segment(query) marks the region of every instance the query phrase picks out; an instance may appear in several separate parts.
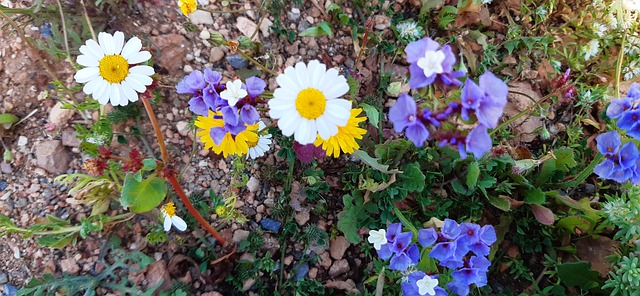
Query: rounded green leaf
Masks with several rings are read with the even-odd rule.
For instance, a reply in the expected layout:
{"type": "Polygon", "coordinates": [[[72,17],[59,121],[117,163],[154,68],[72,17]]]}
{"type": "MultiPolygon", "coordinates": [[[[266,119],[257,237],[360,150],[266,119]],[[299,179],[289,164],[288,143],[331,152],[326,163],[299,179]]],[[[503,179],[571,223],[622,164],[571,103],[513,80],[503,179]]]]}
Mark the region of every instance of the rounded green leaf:
{"type": "Polygon", "coordinates": [[[120,201],[124,209],[129,208],[131,212],[138,213],[142,213],[147,212],[156,207],[162,202],[167,193],[167,187],[165,181],[154,174],[151,175],[141,181],[137,181],[132,174],[127,174],[124,181],[124,185],[122,189],[120,201]]]}

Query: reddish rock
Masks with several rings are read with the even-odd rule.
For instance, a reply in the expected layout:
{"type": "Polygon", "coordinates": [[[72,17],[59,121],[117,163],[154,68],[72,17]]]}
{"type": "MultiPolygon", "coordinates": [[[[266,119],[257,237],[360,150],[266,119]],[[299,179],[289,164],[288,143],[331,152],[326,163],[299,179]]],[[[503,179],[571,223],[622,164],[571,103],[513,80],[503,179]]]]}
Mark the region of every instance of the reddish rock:
{"type": "Polygon", "coordinates": [[[61,140],[48,140],[50,141],[45,141],[35,144],[35,152],[37,159],[37,165],[51,173],[58,174],[63,173],[67,171],[69,167],[70,158],[68,153],[62,144],[61,140]]]}
{"type": "Polygon", "coordinates": [[[169,72],[174,73],[180,71],[183,67],[183,61],[181,57],[185,56],[187,52],[187,41],[185,37],[178,34],[168,34],[155,37],[150,37],[151,41],[156,47],[160,49],[160,55],[155,57],[155,62],[160,66],[166,68],[169,72]]]}

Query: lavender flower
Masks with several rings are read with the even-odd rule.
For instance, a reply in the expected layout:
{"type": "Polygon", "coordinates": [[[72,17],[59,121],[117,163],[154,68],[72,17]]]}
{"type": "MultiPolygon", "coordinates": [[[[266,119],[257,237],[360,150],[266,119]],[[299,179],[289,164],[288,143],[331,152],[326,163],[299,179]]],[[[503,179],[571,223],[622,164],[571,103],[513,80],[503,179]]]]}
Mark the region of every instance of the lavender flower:
{"type": "Polygon", "coordinates": [[[177,84],[176,89],[178,94],[192,94],[193,98],[189,102],[189,107],[191,111],[199,115],[206,116],[208,115],[208,107],[204,100],[203,95],[203,89],[207,86],[202,72],[198,70],[195,70],[188,75],[184,77],[184,79],[177,84]]]}
{"type": "Polygon", "coordinates": [[[460,71],[453,72],[453,66],[456,62],[455,56],[452,51],[450,45],[445,45],[441,48],[440,44],[429,38],[424,38],[419,40],[409,43],[405,49],[407,56],[407,60],[410,64],[409,68],[411,76],[409,84],[411,88],[420,88],[428,86],[438,81],[446,85],[454,85],[459,86],[463,84],[456,79],[465,75],[460,71]]]}
{"type": "Polygon", "coordinates": [[[399,133],[404,131],[406,128],[406,135],[417,147],[421,147],[428,138],[430,134],[425,125],[419,120],[417,106],[413,98],[407,94],[403,94],[398,99],[394,105],[389,109],[389,119],[393,122],[395,131],[399,133]]]}
{"type": "Polygon", "coordinates": [[[254,76],[254,77],[247,78],[245,82],[245,87],[248,93],[251,98],[255,98],[261,95],[265,90],[266,86],[266,82],[263,80],[259,78],[254,76]]]}
{"type": "Polygon", "coordinates": [[[640,175],[638,171],[638,162],[640,154],[637,148],[633,142],[629,142],[621,146],[621,139],[619,134],[615,131],[611,131],[600,135],[596,139],[597,145],[599,152],[605,156],[605,160],[599,164],[594,169],[594,173],[605,179],[610,179],[622,183],[630,179],[635,183],[639,180],[638,175],[640,175]]]}
{"type": "MultiPolygon", "coordinates": [[[[479,159],[487,152],[491,149],[492,145],[492,140],[487,130],[486,126],[482,124],[478,124],[467,136],[465,141],[466,147],[466,151],[474,154],[475,158],[479,159]]],[[[463,153],[459,148],[461,158],[466,158],[466,153],[463,153]]]]}
{"type": "Polygon", "coordinates": [[[490,265],[491,265],[490,261],[484,257],[473,256],[467,261],[465,263],[464,267],[452,273],[453,281],[447,284],[447,287],[453,292],[459,295],[464,296],[468,295],[469,291],[469,285],[475,284],[478,287],[484,287],[487,283],[487,279],[486,274],[490,265]]]}
{"type": "Polygon", "coordinates": [[[505,83],[490,72],[485,72],[479,79],[479,85],[477,85],[471,79],[467,79],[461,95],[462,105],[461,115],[463,119],[468,120],[470,111],[474,111],[479,122],[489,128],[493,128],[497,126],[498,120],[502,116],[504,108],[507,102],[508,87],[505,83]]]}
{"type": "Polygon", "coordinates": [[[382,230],[369,232],[371,236],[369,240],[374,246],[379,256],[384,260],[391,258],[389,267],[393,270],[398,270],[402,271],[406,270],[410,265],[418,263],[420,257],[420,253],[418,248],[415,244],[411,244],[412,236],[412,232],[402,232],[402,223],[394,223],[389,225],[386,231],[382,230]],[[380,235],[384,233],[386,238],[386,243],[381,243],[380,235]]]}

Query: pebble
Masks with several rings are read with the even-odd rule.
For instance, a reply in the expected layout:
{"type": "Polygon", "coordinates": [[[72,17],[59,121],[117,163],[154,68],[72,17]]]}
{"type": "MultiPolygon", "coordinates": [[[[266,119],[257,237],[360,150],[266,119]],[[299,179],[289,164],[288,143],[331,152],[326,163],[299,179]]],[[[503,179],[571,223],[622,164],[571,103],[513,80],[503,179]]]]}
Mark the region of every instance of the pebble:
{"type": "Polygon", "coordinates": [[[199,10],[197,10],[189,15],[189,18],[192,23],[196,25],[200,24],[209,25],[213,25],[214,21],[211,13],[205,11],[199,10]]]}
{"type": "Polygon", "coordinates": [[[200,38],[204,40],[209,40],[211,36],[210,32],[209,31],[205,29],[206,30],[201,31],[199,35],[200,38]]]}
{"type": "Polygon", "coordinates": [[[310,268],[308,263],[304,262],[298,268],[295,275],[295,280],[298,281],[299,281],[306,277],[309,272],[310,268]]]}
{"type": "Polygon", "coordinates": [[[0,191],[2,191],[6,189],[9,185],[5,180],[0,180],[0,191]]]}
{"type": "Polygon", "coordinates": [[[308,21],[304,20],[300,22],[297,27],[298,32],[301,32],[305,30],[311,26],[311,25],[308,21]]]}
{"type": "Polygon", "coordinates": [[[266,230],[274,233],[278,233],[282,225],[282,223],[278,221],[274,220],[270,218],[265,218],[260,221],[261,226],[266,230]]]}
{"type": "Polygon", "coordinates": [[[50,140],[44,141],[35,144],[35,154],[37,157],[37,165],[51,173],[57,174],[66,172],[69,168],[70,159],[69,155],[63,146],[61,140],[50,140]]]}
{"type": "Polygon", "coordinates": [[[292,8],[290,12],[288,12],[288,19],[291,21],[297,21],[300,17],[300,10],[297,8],[292,8]]]}
{"type": "Polygon", "coordinates": [[[62,272],[65,272],[71,274],[77,274],[80,270],[80,268],[74,258],[69,258],[60,261],[60,265],[62,272]]]}
{"type": "Polygon", "coordinates": [[[17,143],[18,146],[26,146],[28,142],[28,138],[24,136],[19,136],[17,143]]]}
{"type": "Polygon", "coordinates": [[[350,244],[344,236],[339,236],[330,242],[330,251],[331,257],[337,260],[342,259],[346,251],[350,244]]]}
{"type": "Polygon", "coordinates": [[[260,187],[260,183],[258,179],[253,176],[247,181],[246,187],[247,186],[248,191],[254,193],[258,191],[260,187]]]}
{"type": "Polygon", "coordinates": [[[340,259],[342,260],[338,260],[333,263],[329,270],[329,277],[333,278],[339,275],[346,273],[349,269],[349,264],[347,260],[345,259],[340,259]]]}
{"type": "Polygon", "coordinates": [[[14,286],[9,284],[5,284],[4,287],[4,291],[3,291],[5,296],[16,296],[18,291],[18,288],[14,286]]]}
{"type": "Polygon", "coordinates": [[[190,73],[193,72],[193,67],[190,65],[186,65],[183,67],[183,71],[186,73],[190,73]]]}
{"type": "Polygon", "coordinates": [[[176,128],[178,132],[181,136],[187,136],[189,133],[188,122],[184,121],[180,121],[176,123],[176,128]]]}
{"type": "Polygon", "coordinates": [[[251,278],[249,279],[248,279],[243,282],[243,286],[242,291],[245,292],[249,290],[256,282],[256,279],[251,278]]]}
{"type": "Polygon", "coordinates": [[[209,59],[210,62],[214,63],[219,61],[224,57],[225,53],[222,47],[213,47],[210,52],[209,59]]]}
{"type": "Polygon", "coordinates": [[[233,235],[233,241],[236,243],[238,243],[247,239],[250,233],[249,231],[239,229],[235,231],[233,235]]]}
{"type": "Polygon", "coordinates": [[[295,219],[298,225],[302,226],[308,222],[310,218],[310,215],[309,210],[305,209],[304,210],[300,212],[295,214],[295,219]]]}
{"type": "Polygon", "coordinates": [[[245,59],[238,53],[230,56],[226,56],[226,60],[233,68],[238,69],[243,69],[248,67],[249,62],[245,59]]]}
{"type": "Polygon", "coordinates": [[[71,118],[72,118],[75,113],[75,111],[70,109],[63,109],[63,106],[62,102],[57,102],[52,109],[49,114],[49,123],[53,123],[57,126],[62,126],[66,125],[71,118]]]}
{"type": "Polygon", "coordinates": [[[65,146],[73,147],[77,147],[80,146],[81,142],[77,137],[77,132],[74,130],[64,130],[61,135],[62,144],[65,146]]]}
{"type": "Polygon", "coordinates": [[[8,283],[9,279],[8,280],[8,275],[4,272],[0,272],[0,285],[2,285],[8,283]]]}

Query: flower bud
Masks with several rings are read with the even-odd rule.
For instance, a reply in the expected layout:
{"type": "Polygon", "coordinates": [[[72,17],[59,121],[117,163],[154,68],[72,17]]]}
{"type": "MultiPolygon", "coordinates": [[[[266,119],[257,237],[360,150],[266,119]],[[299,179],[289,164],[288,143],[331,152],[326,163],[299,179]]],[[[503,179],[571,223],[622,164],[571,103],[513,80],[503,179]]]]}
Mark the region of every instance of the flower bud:
{"type": "Polygon", "coordinates": [[[219,46],[225,44],[226,42],[222,34],[216,31],[210,33],[210,39],[208,40],[212,46],[219,46]]]}
{"type": "Polygon", "coordinates": [[[239,48],[244,50],[250,48],[252,45],[251,39],[249,37],[245,36],[240,36],[237,41],[239,42],[239,48]]]}

